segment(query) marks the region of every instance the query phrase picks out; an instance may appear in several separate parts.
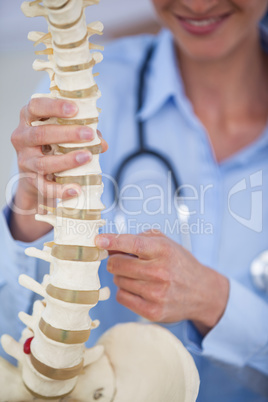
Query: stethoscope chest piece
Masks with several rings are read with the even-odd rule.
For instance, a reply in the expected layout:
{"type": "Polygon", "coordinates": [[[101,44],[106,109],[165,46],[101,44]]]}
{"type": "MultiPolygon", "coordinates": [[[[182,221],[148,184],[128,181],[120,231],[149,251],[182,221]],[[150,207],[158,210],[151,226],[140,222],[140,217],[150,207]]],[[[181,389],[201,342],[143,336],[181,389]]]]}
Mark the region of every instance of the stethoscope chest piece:
{"type": "Polygon", "coordinates": [[[264,291],[268,293],[268,251],[264,251],[263,253],[259,255],[256,259],[254,259],[251,265],[251,274],[253,282],[257,289],[264,291]]]}

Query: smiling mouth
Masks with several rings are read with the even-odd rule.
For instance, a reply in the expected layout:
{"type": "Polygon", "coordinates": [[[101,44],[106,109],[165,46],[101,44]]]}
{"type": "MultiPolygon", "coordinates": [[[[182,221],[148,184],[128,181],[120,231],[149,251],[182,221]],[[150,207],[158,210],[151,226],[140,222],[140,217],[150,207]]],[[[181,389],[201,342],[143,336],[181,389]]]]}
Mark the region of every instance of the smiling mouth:
{"type": "Polygon", "coordinates": [[[225,17],[222,16],[220,17],[210,18],[199,20],[184,18],[179,17],[179,18],[192,25],[198,27],[205,27],[211,25],[220,21],[225,17]]]}
{"type": "Polygon", "coordinates": [[[193,18],[189,17],[185,17],[177,15],[177,18],[185,29],[191,33],[202,34],[210,33],[220,26],[226,19],[231,16],[231,12],[227,13],[226,13],[219,16],[210,16],[193,18]]]}

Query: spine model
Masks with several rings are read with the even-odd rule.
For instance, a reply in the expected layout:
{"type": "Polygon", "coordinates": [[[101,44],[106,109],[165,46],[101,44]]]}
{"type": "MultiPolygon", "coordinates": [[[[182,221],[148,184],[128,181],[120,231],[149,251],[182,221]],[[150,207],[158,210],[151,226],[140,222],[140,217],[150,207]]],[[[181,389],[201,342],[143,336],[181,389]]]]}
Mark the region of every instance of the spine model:
{"type": "MultiPolygon", "coordinates": [[[[50,94],[37,96],[48,96],[52,98],[68,99],[76,102],[79,112],[73,119],[52,118],[44,122],[34,122],[33,125],[47,124],[70,125],[87,125],[95,131],[95,139],[89,143],[66,143],[53,146],[52,151],[55,155],[65,154],[76,149],[89,149],[93,155],[91,162],[81,167],[55,174],[56,182],[62,184],[78,183],[83,190],[77,198],[60,201],[55,209],[45,208],[48,214],[35,216],[37,220],[50,223],[54,226],[54,242],[45,245],[43,252],[32,248],[25,251],[28,255],[40,258],[50,262],[50,274],[46,276],[42,285],[25,275],[20,276],[20,283],[27,288],[39,294],[44,298],[42,311],[37,319],[20,312],[20,318],[32,332],[33,339],[28,341],[29,350],[26,349],[26,362],[23,366],[23,383],[34,395],[46,397],[59,397],[71,393],[86,362],[84,344],[89,338],[91,329],[97,326],[99,322],[92,322],[88,313],[98,302],[109,298],[109,289],[100,289],[98,270],[102,259],[106,258],[106,252],[95,248],[94,241],[100,227],[105,223],[101,218],[101,212],[104,208],[100,199],[103,189],[99,155],[101,148],[100,140],[97,135],[98,113],[96,102],[100,95],[92,70],[95,64],[102,60],[102,55],[95,51],[98,47],[88,43],[88,38],[94,34],[102,34],[102,23],[97,22],[86,25],[84,7],[95,4],[99,0],[42,0],[22,3],[22,10],[27,17],[44,16],[48,23],[48,33],[32,32],[28,36],[36,45],[42,43],[46,45],[46,50],[35,52],[40,55],[48,55],[48,60],[35,60],[34,70],[47,70],[51,80],[50,94]]],[[[91,352],[97,354],[94,347],[91,352]]]]}

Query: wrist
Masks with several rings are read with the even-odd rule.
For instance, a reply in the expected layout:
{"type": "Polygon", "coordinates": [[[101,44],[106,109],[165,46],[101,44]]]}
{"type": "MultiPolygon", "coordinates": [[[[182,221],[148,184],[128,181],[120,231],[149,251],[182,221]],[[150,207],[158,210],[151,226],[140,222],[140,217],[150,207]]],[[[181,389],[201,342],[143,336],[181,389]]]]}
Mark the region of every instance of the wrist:
{"type": "Polygon", "coordinates": [[[228,278],[213,270],[207,267],[203,267],[207,270],[203,281],[201,281],[200,301],[198,314],[194,317],[193,322],[199,331],[202,335],[206,335],[211,329],[215,327],[222,317],[225,311],[228,302],[229,294],[229,289],[230,287],[228,278]]]}
{"type": "Polygon", "coordinates": [[[38,201],[38,196],[37,192],[32,191],[27,188],[19,182],[18,187],[15,194],[12,205],[10,205],[12,212],[21,216],[28,216],[33,215],[37,213],[38,201]]]}
{"type": "Polygon", "coordinates": [[[35,214],[39,212],[43,213],[44,212],[41,208],[38,212],[39,207],[38,205],[39,201],[38,199],[38,195],[33,193],[28,192],[23,188],[19,186],[15,195],[13,203],[10,207],[11,211],[10,217],[9,224],[10,231],[14,239],[25,242],[31,242],[36,240],[49,232],[52,228],[52,226],[48,224],[43,222],[39,222],[35,220],[35,214]]]}

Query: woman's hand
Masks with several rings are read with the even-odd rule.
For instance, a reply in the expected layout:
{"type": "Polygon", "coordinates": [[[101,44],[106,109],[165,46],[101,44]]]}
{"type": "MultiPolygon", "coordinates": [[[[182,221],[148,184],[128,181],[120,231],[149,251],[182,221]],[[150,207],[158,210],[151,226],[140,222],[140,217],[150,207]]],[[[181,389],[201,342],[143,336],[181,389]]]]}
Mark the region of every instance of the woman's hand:
{"type": "MultiPolygon", "coordinates": [[[[32,241],[38,238],[50,230],[51,226],[42,222],[35,222],[34,215],[38,210],[38,205],[43,204],[54,206],[57,198],[68,198],[79,195],[80,191],[80,186],[76,184],[60,185],[49,179],[49,175],[80,166],[90,161],[93,155],[88,151],[74,151],[64,155],[46,155],[41,151],[53,144],[86,142],[90,141],[95,137],[93,132],[88,126],[58,125],[51,125],[47,124],[34,127],[30,125],[34,121],[44,121],[50,117],[67,118],[74,117],[77,113],[77,106],[73,102],[61,100],[55,100],[43,97],[32,99],[29,104],[21,110],[19,127],[12,134],[11,140],[17,154],[20,177],[17,190],[14,201],[15,207],[11,217],[10,226],[11,231],[14,238],[23,241],[32,241]]],[[[103,152],[108,148],[106,142],[102,140],[103,152]]]]}
{"type": "Polygon", "coordinates": [[[192,320],[200,331],[204,335],[218,323],[226,308],[229,292],[229,280],[215,271],[201,264],[185,249],[159,232],[150,231],[137,235],[113,235],[109,234],[99,235],[96,239],[96,245],[111,252],[107,265],[107,270],[114,275],[114,282],[118,286],[117,301],[138,314],[152,321],[170,323],[185,320],[192,320]]]}

